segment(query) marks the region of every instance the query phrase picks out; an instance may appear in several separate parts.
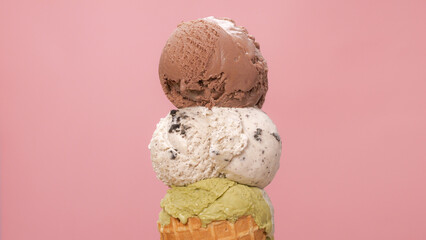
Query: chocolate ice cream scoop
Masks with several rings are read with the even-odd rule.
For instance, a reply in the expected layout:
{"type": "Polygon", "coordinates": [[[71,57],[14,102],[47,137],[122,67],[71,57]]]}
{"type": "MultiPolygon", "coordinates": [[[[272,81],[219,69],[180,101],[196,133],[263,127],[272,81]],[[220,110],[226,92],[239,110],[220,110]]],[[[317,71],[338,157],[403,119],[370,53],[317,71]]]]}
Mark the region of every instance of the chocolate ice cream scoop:
{"type": "Polygon", "coordinates": [[[268,87],[267,74],[267,64],[260,52],[259,47],[253,36],[249,35],[245,28],[236,26],[231,19],[219,19],[212,17],[200,19],[181,23],[168,40],[160,58],[159,75],[163,89],[170,101],[178,108],[193,106],[220,107],[262,107],[268,87]]]}

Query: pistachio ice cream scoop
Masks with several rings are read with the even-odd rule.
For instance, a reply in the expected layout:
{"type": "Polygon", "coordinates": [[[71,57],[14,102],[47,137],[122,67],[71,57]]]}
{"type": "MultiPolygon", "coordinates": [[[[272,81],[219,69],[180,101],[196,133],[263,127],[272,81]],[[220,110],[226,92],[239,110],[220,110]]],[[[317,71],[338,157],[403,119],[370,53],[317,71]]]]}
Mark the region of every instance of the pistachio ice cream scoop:
{"type": "Polygon", "coordinates": [[[255,187],[251,187],[234,182],[227,179],[219,178],[213,178],[200,181],[185,187],[173,187],[169,189],[166,195],[161,202],[162,211],[160,212],[159,221],[160,225],[166,225],[170,223],[170,217],[178,218],[185,225],[190,217],[198,217],[201,221],[202,225],[205,226],[213,221],[225,220],[233,222],[244,216],[252,216],[259,228],[264,229],[268,237],[272,238],[273,234],[273,209],[269,199],[263,190],[255,187]]]}

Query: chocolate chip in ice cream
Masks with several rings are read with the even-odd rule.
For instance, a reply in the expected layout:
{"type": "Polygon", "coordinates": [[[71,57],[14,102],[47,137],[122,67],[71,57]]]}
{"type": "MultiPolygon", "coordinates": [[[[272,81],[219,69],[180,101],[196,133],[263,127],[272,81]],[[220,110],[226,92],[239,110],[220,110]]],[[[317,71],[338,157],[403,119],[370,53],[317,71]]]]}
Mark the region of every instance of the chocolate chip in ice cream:
{"type": "Polygon", "coordinates": [[[280,137],[278,133],[271,133],[271,134],[278,142],[282,142],[281,141],[280,137]]]}
{"type": "Polygon", "coordinates": [[[176,160],[177,155],[177,151],[175,150],[169,150],[170,154],[171,154],[170,159],[174,160],[175,158],[176,160]]]}
{"type": "Polygon", "coordinates": [[[181,127],[181,128],[180,132],[182,136],[186,136],[186,131],[192,127],[187,126],[182,124],[181,127]]]}
{"type": "Polygon", "coordinates": [[[217,156],[220,155],[219,151],[215,150],[210,151],[217,156]]]}
{"type": "Polygon", "coordinates": [[[170,114],[173,118],[179,110],[174,109],[170,111],[170,114]]]}
{"type": "Polygon", "coordinates": [[[258,128],[257,128],[254,134],[254,137],[256,141],[260,141],[260,142],[262,141],[261,137],[262,133],[262,129],[258,128]]]}
{"type": "Polygon", "coordinates": [[[180,128],[181,124],[179,123],[175,124],[172,124],[169,129],[169,133],[175,132],[180,128]]]}

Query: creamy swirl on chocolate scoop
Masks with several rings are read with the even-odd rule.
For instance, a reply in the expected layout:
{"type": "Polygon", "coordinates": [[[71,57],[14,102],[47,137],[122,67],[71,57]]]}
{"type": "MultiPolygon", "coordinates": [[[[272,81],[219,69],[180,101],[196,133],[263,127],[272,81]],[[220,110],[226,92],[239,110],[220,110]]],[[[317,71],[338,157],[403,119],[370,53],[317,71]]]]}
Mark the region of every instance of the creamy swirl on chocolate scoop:
{"type": "Polygon", "coordinates": [[[219,19],[211,17],[191,21],[181,23],[168,40],[160,58],[159,75],[163,89],[169,100],[178,108],[193,106],[205,106],[210,108],[214,106],[223,107],[262,107],[268,87],[267,74],[267,64],[260,52],[259,47],[253,36],[249,35],[245,28],[236,26],[231,19],[219,19]]]}

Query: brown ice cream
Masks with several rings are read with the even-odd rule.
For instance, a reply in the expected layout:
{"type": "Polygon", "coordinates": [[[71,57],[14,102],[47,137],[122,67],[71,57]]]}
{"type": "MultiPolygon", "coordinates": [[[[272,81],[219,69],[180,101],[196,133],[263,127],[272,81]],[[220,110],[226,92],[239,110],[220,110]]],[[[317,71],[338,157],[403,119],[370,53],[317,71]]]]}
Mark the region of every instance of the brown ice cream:
{"type": "Polygon", "coordinates": [[[262,107],[268,87],[267,74],[267,65],[259,50],[259,45],[251,35],[242,27],[237,27],[232,20],[210,17],[181,23],[168,40],[160,58],[159,75],[163,89],[170,101],[178,108],[193,106],[220,107],[262,107]]]}

